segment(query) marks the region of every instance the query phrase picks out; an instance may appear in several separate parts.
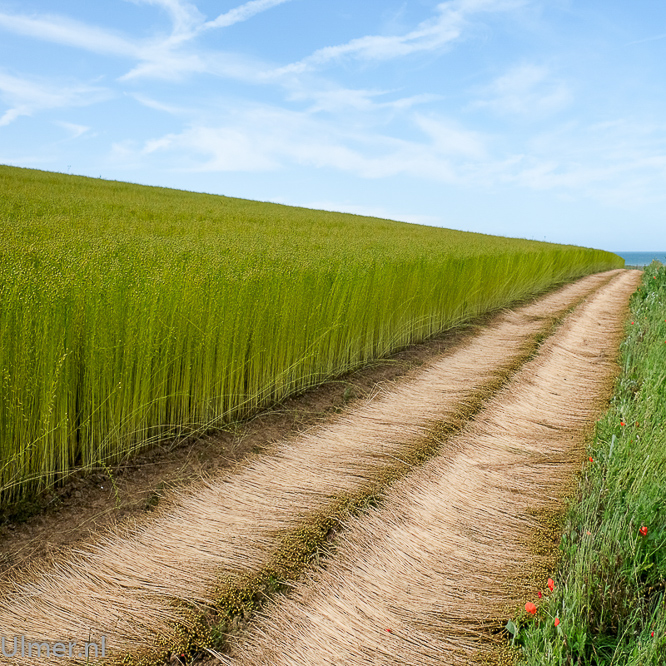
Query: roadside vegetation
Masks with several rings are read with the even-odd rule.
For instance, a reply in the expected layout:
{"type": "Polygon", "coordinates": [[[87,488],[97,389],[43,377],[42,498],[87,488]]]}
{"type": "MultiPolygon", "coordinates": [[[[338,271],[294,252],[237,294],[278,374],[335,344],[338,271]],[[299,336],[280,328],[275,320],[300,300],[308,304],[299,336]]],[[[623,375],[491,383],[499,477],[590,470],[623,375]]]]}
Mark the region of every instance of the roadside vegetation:
{"type": "Polygon", "coordinates": [[[82,469],[102,468],[165,437],[178,437],[249,416],[266,405],[484,312],[577,276],[624,265],[618,256],[602,251],[440,229],[364,217],[0,166],[0,511],[82,469]]]}
{"type": "Polygon", "coordinates": [[[655,262],[645,270],[642,285],[631,298],[631,315],[621,353],[622,368],[609,410],[598,423],[581,478],[578,496],[568,508],[560,547],[562,558],[559,572],[554,577],[554,592],[546,590],[542,599],[528,600],[528,612],[507,625],[515,636],[513,643],[521,646],[521,657],[529,666],[563,664],[599,666],[657,666],[666,663],[666,277],[666,267],[655,262]]]}

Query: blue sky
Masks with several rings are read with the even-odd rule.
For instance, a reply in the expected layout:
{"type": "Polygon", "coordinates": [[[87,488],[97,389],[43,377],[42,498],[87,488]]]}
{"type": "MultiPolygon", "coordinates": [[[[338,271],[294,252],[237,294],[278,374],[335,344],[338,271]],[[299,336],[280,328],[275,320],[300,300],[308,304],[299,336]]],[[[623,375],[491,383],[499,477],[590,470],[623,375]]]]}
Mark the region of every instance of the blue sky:
{"type": "Polygon", "coordinates": [[[0,163],[310,207],[344,211],[466,230],[619,250],[666,250],[666,2],[659,0],[253,0],[244,3],[220,0],[0,0],[0,163]]]}

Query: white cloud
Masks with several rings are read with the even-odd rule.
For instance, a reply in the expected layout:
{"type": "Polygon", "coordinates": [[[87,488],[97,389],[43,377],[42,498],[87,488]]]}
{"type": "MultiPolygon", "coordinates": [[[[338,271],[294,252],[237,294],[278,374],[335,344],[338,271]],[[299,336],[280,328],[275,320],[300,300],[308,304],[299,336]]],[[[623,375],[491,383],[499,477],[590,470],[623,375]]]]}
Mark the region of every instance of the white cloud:
{"type": "Polygon", "coordinates": [[[139,63],[123,76],[119,77],[119,81],[123,82],[145,78],[150,78],[172,80],[182,79],[185,75],[190,74],[209,72],[210,68],[201,56],[195,53],[189,54],[174,51],[170,48],[162,45],[156,45],[151,49],[145,49],[139,63]]]}
{"type": "Polygon", "coordinates": [[[262,12],[291,0],[252,0],[219,16],[212,21],[208,22],[203,25],[204,29],[227,27],[246,20],[262,12]]]}
{"type": "Polygon", "coordinates": [[[148,141],[141,152],[144,156],[158,152],[185,153],[185,168],[202,171],[264,171],[277,169],[280,165],[273,156],[274,150],[267,149],[262,143],[262,137],[235,127],[212,128],[208,127],[193,127],[180,134],[171,134],[156,140],[148,141]],[[199,156],[205,156],[202,163],[199,156]]]}
{"type": "Polygon", "coordinates": [[[8,125],[21,116],[32,116],[35,112],[47,109],[89,105],[109,98],[112,94],[107,90],[102,88],[83,85],[57,85],[51,78],[47,81],[22,79],[0,71],[0,95],[10,107],[0,118],[0,126],[8,125]]]}
{"type": "Polygon", "coordinates": [[[130,96],[132,97],[141,104],[146,107],[173,115],[182,115],[194,113],[194,109],[188,109],[165,103],[154,99],[142,94],[134,93],[130,96]]]}
{"type": "Polygon", "coordinates": [[[529,141],[526,152],[512,166],[499,176],[500,182],[511,183],[537,191],[551,190],[559,193],[592,199],[607,205],[629,209],[641,204],[666,201],[666,190],[662,187],[666,179],[666,125],[653,125],[614,119],[587,125],[580,123],[566,123],[542,133],[529,141]]]}
{"type": "Polygon", "coordinates": [[[568,87],[564,82],[552,79],[547,68],[528,64],[513,67],[505,74],[499,77],[483,91],[483,99],[478,100],[471,105],[475,107],[486,107],[501,113],[522,115],[543,116],[560,110],[568,105],[572,100],[572,95],[568,87]]]}
{"type": "Polygon", "coordinates": [[[121,78],[121,81],[144,78],[178,79],[188,74],[204,73],[245,80],[265,80],[261,73],[262,68],[250,66],[247,60],[241,59],[238,55],[218,52],[208,53],[195,47],[189,52],[184,52],[182,48],[186,42],[193,41],[204,31],[228,27],[290,0],[253,0],[231,10],[206,23],[203,16],[195,6],[190,3],[177,0],[131,0],[137,2],[144,2],[164,7],[172,16],[174,27],[173,34],[163,40],[145,44],[141,50],[139,64],[121,78]]]}
{"type": "Polygon", "coordinates": [[[431,138],[433,147],[437,152],[447,155],[458,156],[476,161],[487,159],[487,152],[485,144],[485,138],[478,132],[467,130],[448,120],[444,120],[417,114],[413,117],[415,122],[431,138]]]}
{"type": "Polygon", "coordinates": [[[18,106],[19,107],[12,108],[6,111],[0,118],[0,127],[8,125],[20,117],[25,115],[29,115],[32,113],[28,107],[24,107],[18,106]]]}
{"type": "Polygon", "coordinates": [[[440,99],[440,95],[426,94],[420,94],[388,101],[376,101],[388,95],[394,91],[355,89],[336,87],[326,82],[316,81],[309,81],[307,87],[302,85],[284,84],[290,92],[287,99],[295,101],[311,101],[312,105],[306,110],[310,113],[322,112],[337,113],[352,111],[367,112],[376,111],[385,109],[389,110],[404,111],[420,104],[425,104],[440,99]]]}
{"type": "Polygon", "coordinates": [[[227,26],[248,19],[257,14],[289,0],[254,0],[238,7],[210,22],[206,22],[204,17],[193,3],[182,0],[129,0],[133,2],[154,5],[162,8],[169,14],[173,27],[172,33],[166,36],[142,39],[132,38],[98,27],[57,15],[19,15],[0,12],[0,28],[21,35],[44,41],[52,42],[104,55],[118,56],[134,60],[138,63],[119,80],[124,81],[143,78],[177,79],[191,73],[207,73],[219,76],[266,82],[265,67],[253,64],[237,55],[220,52],[208,53],[192,45],[187,51],[188,43],[194,41],[203,31],[227,26]]]}
{"type": "Polygon", "coordinates": [[[307,111],[312,112],[326,111],[336,113],[349,110],[364,111],[376,108],[377,104],[373,100],[385,94],[385,91],[374,90],[352,89],[328,86],[323,89],[319,89],[313,86],[309,88],[300,87],[297,91],[291,93],[287,98],[296,101],[313,101],[312,105],[307,111]]]}
{"type": "Polygon", "coordinates": [[[194,33],[190,29],[195,19],[189,4],[184,5],[175,0],[135,0],[164,7],[168,10],[174,23],[174,31],[170,36],[150,40],[132,39],[101,28],[60,16],[48,15],[29,16],[0,13],[0,27],[12,32],[44,41],[57,43],[99,54],[126,58],[141,63],[122,79],[136,77],[140,75],[161,78],[173,78],[184,72],[195,72],[205,70],[205,66],[197,55],[188,55],[178,51],[181,44],[192,37],[194,33]]]}
{"type": "MultiPolygon", "coordinates": [[[[425,134],[423,141],[402,139],[382,133],[372,119],[377,114],[363,114],[354,124],[305,112],[290,111],[270,106],[229,104],[223,118],[217,123],[198,121],[186,129],[137,145],[116,146],[115,154],[119,161],[144,168],[151,164],[171,170],[193,172],[265,172],[299,168],[327,170],[355,175],[361,178],[378,179],[401,176],[483,190],[512,187],[524,190],[549,191],[572,200],[584,198],[628,208],[637,203],[666,199],[666,193],[660,185],[666,180],[666,127],[655,127],[649,131],[613,121],[590,126],[566,124],[527,142],[522,153],[501,150],[493,137],[463,126],[445,117],[412,112],[408,119],[425,134]]],[[[396,217],[387,211],[374,211],[379,216],[396,217]]],[[[347,206],[344,211],[371,214],[347,206]]],[[[326,208],[325,202],[318,201],[317,207],[326,208]]]]}
{"type": "Polygon", "coordinates": [[[89,132],[91,128],[87,126],[77,124],[63,121],[54,121],[54,124],[66,130],[69,134],[68,140],[73,140],[78,138],[89,132]]]}
{"type": "MultiPolygon", "coordinates": [[[[530,0],[451,0],[437,4],[435,16],[421,23],[414,29],[402,35],[361,37],[346,44],[321,49],[300,63],[279,68],[237,54],[202,49],[195,43],[199,35],[212,29],[227,27],[285,3],[291,0],[250,0],[207,22],[195,4],[187,0],[127,0],[139,4],[149,4],[163,9],[169,14],[173,28],[170,35],[138,39],[60,16],[48,15],[13,15],[0,12],[0,27],[18,34],[102,54],[128,58],[136,62],[131,69],[118,79],[122,82],[135,81],[148,78],[178,80],[192,74],[203,74],[261,84],[281,85],[288,90],[297,82],[304,88],[298,75],[311,66],[347,55],[362,59],[385,59],[416,52],[435,49],[459,37],[469,15],[480,12],[503,11],[520,6],[530,0]]],[[[314,86],[320,90],[313,97],[316,111],[345,106],[367,107],[371,97],[378,93],[350,91],[346,100],[330,85],[319,83],[314,86]]],[[[423,101],[423,96],[415,96],[385,105],[404,108],[423,101]]]]}
{"type": "Polygon", "coordinates": [[[140,48],[135,42],[114,33],[84,23],[59,16],[49,15],[34,16],[16,15],[0,13],[0,27],[14,33],[42,40],[84,49],[92,52],[133,58],[140,57],[140,48]]]}
{"type": "Polygon", "coordinates": [[[346,43],[322,48],[300,61],[279,69],[280,73],[302,72],[315,68],[328,62],[346,57],[351,57],[368,61],[379,61],[402,57],[414,53],[439,49],[454,41],[460,37],[470,15],[481,12],[507,11],[524,5],[526,0],[451,0],[438,4],[436,8],[437,15],[421,23],[414,29],[402,35],[370,35],[354,39],[346,43]]]}
{"type": "Polygon", "coordinates": [[[175,35],[191,35],[204,23],[204,17],[193,3],[187,1],[175,0],[128,0],[137,4],[148,4],[161,7],[168,13],[171,18],[175,35]]]}
{"type": "Polygon", "coordinates": [[[145,143],[142,149],[128,152],[126,146],[123,157],[131,161],[160,154],[160,160],[180,164],[184,170],[215,171],[269,171],[292,166],[301,166],[350,172],[364,178],[383,178],[402,174],[447,182],[461,182],[456,165],[462,154],[477,151],[479,146],[472,146],[471,137],[462,133],[457,146],[447,155],[426,143],[412,142],[383,135],[367,126],[360,126],[354,129],[301,112],[297,112],[266,106],[234,108],[222,125],[197,123],[180,133],[174,133],[145,143]]]}

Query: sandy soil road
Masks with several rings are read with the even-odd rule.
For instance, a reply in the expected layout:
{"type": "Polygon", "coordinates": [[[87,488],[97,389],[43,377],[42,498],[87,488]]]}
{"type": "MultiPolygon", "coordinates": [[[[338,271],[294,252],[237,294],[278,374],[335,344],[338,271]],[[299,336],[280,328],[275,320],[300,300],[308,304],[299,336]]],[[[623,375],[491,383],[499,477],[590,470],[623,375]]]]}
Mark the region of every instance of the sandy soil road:
{"type": "Polygon", "coordinates": [[[637,286],[637,274],[627,271],[605,286],[569,316],[561,328],[543,346],[538,356],[524,366],[512,379],[441,453],[391,489],[385,502],[368,514],[351,520],[334,561],[298,586],[293,594],[270,605],[248,636],[237,644],[234,657],[222,659],[228,665],[304,666],[380,664],[430,665],[473,663],[491,644],[490,630],[507,621],[507,611],[535,599],[540,575],[544,591],[547,559],[536,555],[529,543],[539,527],[538,510],[551,508],[581,462],[580,444],[607,395],[622,331],[628,298],[637,286]]]}

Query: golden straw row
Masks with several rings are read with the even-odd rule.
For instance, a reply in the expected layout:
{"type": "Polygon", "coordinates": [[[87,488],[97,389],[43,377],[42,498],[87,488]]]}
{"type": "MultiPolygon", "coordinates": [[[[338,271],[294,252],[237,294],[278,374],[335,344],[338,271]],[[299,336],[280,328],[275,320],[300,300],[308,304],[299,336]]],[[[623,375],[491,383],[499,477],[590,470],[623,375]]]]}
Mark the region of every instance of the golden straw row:
{"type": "Polygon", "coordinates": [[[516,608],[538,599],[533,575],[546,581],[548,556],[536,557],[529,544],[539,527],[538,510],[551,509],[580,462],[580,448],[587,429],[592,425],[609,393],[630,294],[637,288],[640,272],[623,272],[572,314],[542,348],[458,435],[449,440],[445,451],[393,486],[381,506],[348,522],[349,531],[340,539],[338,557],[296,586],[294,593],[269,605],[246,639],[237,642],[233,656],[218,658],[229,666],[417,665],[472,665],[491,645],[490,629],[498,629],[516,608]]]}
{"type": "MultiPolygon", "coordinates": [[[[454,419],[462,406],[477,399],[524,356],[537,334],[549,331],[555,318],[618,274],[614,271],[584,278],[523,307],[502,314],[462,346],[446,354],[412,380],[371,399],[344,417],[279,446],[275,454],[259,457],[237,473],[209,482],[195,492],[185,493],[152,520],[118,529],[62,563],[58,563],[1,592],[0,621],[4,637],[25,636],[25,640],[99,642],[104,635],[107,657],[134,653],[172,634],[177,616],[173,600],[207,603],[219,577],[226,572],[260,571],[276,547],[281,533],[300,524],[312,512],[330,505],[334,498],[360,488],[383,467],[394,463],[395,455],[406,444],[423,436],[432,425],[454,419]]],[[[76,658],[50,657],[31,658],[19,655],[11,661],[18,666],[77,663],[76,658]]]]}

